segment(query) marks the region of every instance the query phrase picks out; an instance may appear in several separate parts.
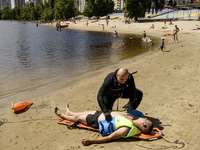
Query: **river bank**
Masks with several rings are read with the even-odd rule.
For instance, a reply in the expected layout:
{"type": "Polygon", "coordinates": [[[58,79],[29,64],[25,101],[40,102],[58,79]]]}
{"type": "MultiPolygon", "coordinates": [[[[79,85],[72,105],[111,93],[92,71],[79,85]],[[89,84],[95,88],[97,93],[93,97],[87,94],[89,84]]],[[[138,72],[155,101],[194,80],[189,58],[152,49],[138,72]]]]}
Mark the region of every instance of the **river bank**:
{"type": "MultiPolygon", "coordinates": [[[[27,99],[27,101],[31,100],[34,104],[27,112],[16,115],[10,108],[10,103],[2,102],[0,105],[1,111],[0,118],[3,123],[4,118],[8,121],[0,126],[0,133],[1,149],[41,149],[45,150],[50,149],[57,149],[61,150],[68,149],[91,149],[95,150],[100,149],[108,150],[113,149],[121,149],[125,147],[128,149],[147,149],[133,144],[136,143],[150,148],[153,144],[170,145],[162,139],[149,142],[132,139],[132,142],[122,139],[113,142],[101,144],[96,144],[86,147],[81,145],[81,139],[86,138],[93,138],[94,132],[81,129],[68,130],[66,126],[56,124],[59,119],[54,113],[54,107],[58,106],[63,112],[66,104],[70,104],[70,108],[74,111],[95,110],[99,110],[96,98],[99,89],[106,75],[120,67],[126,67],[132,72],[136,70],[139,72],[134,76],[136,87],[142,90],[144,94],[143,100],[138,108],[141,111],[150,119],[154,122],[155,126],[161,129],[166,137],[170,140],[179,139],[185,143],[184,150],[195,150],[199,149],[200,139],[199,125],[200,121],[199,102],[200,76],[199,65],[199,57],[200,51],[198,42],[200,38],[200,30],[190,30],[200,23],[195,21],[179,21],[173,22],[174,25],[167,25],[167,29],[161,29],[165,25],[161,22],[154,22],[154,29],[150,29],[151,23],[139,23],[125,24],[118,20],[110,20],[107,27],[104,19],[92,24],[91,21],[87,27],[84,21],[69,25],[68,30],[76,29],[103,32],[114,32],[116,30],[119,34],[127,33],[142,34],[145,29],[147,36],[152,37],[161,38],[163,34],[172,33],[175,23],[180,29],[178,43],[173,43],[173,36],[165,36],[166,48],[163,53],[157,48],[160,46],[155,46],[153,51],[150,51],[130,59],[123,60],[116,64],[108,66],[98,70],[81,75],[66,81],[65,87],[35,99],[27,99]],[[104,31],[101,24],[105,26],[104,31]],[[112,28],[115,24],[116,28],[112,28]]],[[[122,106],[128,101],[121,98],[119,102],[120,109],[122,112],[122,106]]]]}

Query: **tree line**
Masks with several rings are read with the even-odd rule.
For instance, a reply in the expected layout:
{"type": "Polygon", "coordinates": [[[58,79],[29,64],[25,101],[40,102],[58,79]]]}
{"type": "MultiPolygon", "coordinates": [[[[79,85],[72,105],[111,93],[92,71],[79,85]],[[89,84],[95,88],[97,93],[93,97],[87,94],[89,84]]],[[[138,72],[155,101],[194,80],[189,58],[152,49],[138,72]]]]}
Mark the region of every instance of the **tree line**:
{"type": "MultiPolygon", "coordinates": [[[[10,9],[7,7],[3,8],[5,9],[0,10],[0,19],[3,20],[45,20],[45,21],[54,19],[68,19],[72,17],[74,17],[80,14],[84,14],[83,15],[88,17],[97,16],[97,17],[104,16],[115,11],[114,9],[114,5],[115,5],[113,0],[86,0],[86,4],[87,4],[83,11],[83,13],[81,13],[75,5],[73,0],[51,0],[48,2],[45,1],[44,5],[42,2],[34,6],[33,2],[30,3],[28,7],[19,8],[17,5],[14,9],[10,9]]],[[[126,0],[125,7],[124,11],[129,15],[130,19],[134,18],[137,22],[138,17],[144,17],[146,11],[150,12],[150,11],[154,12],[155,9],[156,13],[159,10],[163,9],[165,1],[166,0],[126,0]]]]}

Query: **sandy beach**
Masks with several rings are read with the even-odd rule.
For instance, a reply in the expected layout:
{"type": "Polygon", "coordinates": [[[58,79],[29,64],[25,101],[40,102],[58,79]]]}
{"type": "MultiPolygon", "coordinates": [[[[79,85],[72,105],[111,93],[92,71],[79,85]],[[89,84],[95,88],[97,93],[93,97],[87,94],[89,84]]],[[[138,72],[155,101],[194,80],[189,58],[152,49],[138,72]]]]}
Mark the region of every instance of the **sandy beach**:
{"type": "MultiPolygon", "coordinates": [[[[123,60],[117,63],[95,71],[86,73],[66,81],[66,86],[48,94],[43,96],[31,97],[25,101],[31,101],[34,103],[28,111],[20,114],[14,114],[10,107],[12,102],[19,101],[12,98],[0,102],[0,134],[1,150],[18,150],[25,149],[29,150],[33,149],[46,150],[89,150],[95,150],[99,149],[106,150],[116,149],[114,150],[129,149],[142,150],[147,148],[158,149],[173,149],[167,146],[180,146],[175,144],[170,144],[162,139],[148,141],[133,139],[120,139],[112,142],[101,144],[96,144],[88,146],[83,146],[81,142],[82,138],[95,138],[95,132],[82,129],[68,129],[67,126],[57,124],[59,118],[53,113],[56,105],[65,113],[65,105],[70,104],[71,111],[99,110],[96,97],[99,89],[104,79],[107,74],[114,71],[118,68],[123,67],[127,68],[130,72],[139,71],[134,76],[136,87],[142,90],[144,94],[143,99],[138,109],[148,118],[153,121],[154,125],[162,130],[166,138],[172,141],[177,139],[182,141],[186,145],[181,149],[186,150],[198,150],[200,143],[200,131],[199,127],[200,121],[199,101],[200,81],[199,57],[200,55],[199,41],[200,37],[200,30],[190,30],[197,25],[200,25],[200,21],[175,21],[172,26],[167,24],[167,29],[162,29],[164,22],[150,22],[125,24],[120,20],[110,20],[107,27],[105,19],[97,22],[88,21],[90,25],[86,26],[86,21],[77,21],[77,24],[70,23],[67,30],[71,30],[76,29],[102,32],[112,32],[117,31],[119,35],[124,33],[135,34],[142,34],[145,29],[148,37],[155,37],[161,39],[162,35],[167,33],[171,34],[175,24],[181,29],[178,35],[179,42],[174,43],[173,36],[165,36],[165,48],[163,53],[157,49],[161,46],[158,44],[151,47],[152,50],[130,59],[123,60]],[[155,25],[154,29],[149,29],[152,23],[155,25]],[[101,24],[104,24],[104,31],[101,24]]],[[[129,101],[125,99],[120,99],[119,104],[120,111],[125,111],[121,108],[129,101]]],[[[116,105],[112,108],[116,111],[116,105]]]]}

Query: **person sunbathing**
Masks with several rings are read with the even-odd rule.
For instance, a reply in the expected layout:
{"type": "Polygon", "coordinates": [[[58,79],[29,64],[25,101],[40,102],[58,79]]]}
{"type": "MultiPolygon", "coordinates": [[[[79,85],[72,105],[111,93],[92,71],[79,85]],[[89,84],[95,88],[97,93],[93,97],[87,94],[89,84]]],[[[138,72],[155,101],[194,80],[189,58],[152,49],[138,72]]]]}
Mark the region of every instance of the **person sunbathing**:
{"type": "Polygon", "coordinates": [[[190,29],[193,30],[200,30],[200,29],[199,25],[196,25],[196,28],[190,29]]]}
{"type": "Polygon", "coordinates": [[[100,133],[101,133],[102,137],[95,139],[82,139],[82,143],[84,146],[92,144],[98,144],[107,142],[118,139],[123,137],[124,138],[131,137],[140,133],[150,134],[153,128],[153,125],[151,121],[146,118],[139,118],[125,112],[112,111],[111,113],[112,117],[111,121],[106,121],[105,118],[104,114],[100,111],[91,111],[77,112],[73,112],[69,110],[69,105],[67,105],[66,108],[66,113],[61,113],[57,106],[55,109],[55,114],[61,118],[67,120],[77,122],[77,121],[89,126],[93,128],[99,129],[100,133]]]}

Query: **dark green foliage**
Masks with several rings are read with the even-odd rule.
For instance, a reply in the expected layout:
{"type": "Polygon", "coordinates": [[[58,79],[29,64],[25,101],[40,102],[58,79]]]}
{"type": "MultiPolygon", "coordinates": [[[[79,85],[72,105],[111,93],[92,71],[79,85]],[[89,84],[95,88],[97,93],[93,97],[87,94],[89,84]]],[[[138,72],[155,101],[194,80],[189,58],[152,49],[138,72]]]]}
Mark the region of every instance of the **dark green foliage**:
{"type": "MultiPolygon", "coordinates": [[[[0,10],[0,19],[5,20],[39,20],[37,19],[43,20],[62,19],[66,19],[77,16],[77,15],[81,14],[77,8],[75,7],[74,0],[50,0],[50,2],[45,2],[44,4],[41,2],[35,6],[33,2],[30,3],[29,7],[22,8],[16,7],[14,9],[10,9],[7,7],[2,10],[0,10]]],[[[150,12],[151,10],[156,12],[157,14],[157,11],[163,9],[165,1],[163,0],[126,0],[126,8],[125,6],[126,11],[131,19],[135,18],[136,22],[139,17],[144,17],[146,11],[150,12]]],[[[108,15],[106,14],[113,13],[114,11],[114,2],[111,0],[86,0],[87,4],[87,5],[84,10],[83,15],[90,17],[94,16],[98,17],[108,15]]],[[[115,10],[115,12],[122,12],[122,10],[118,11],[119,10],[115,10]]]]}
{"type": "Polygon", "coordinates": [[[0,19],[5,20],[39,20],[37,19],[44,20],[51,20],[55,18],[58,19],[67,19],[73,17],[77,14],[77,15],[80,14],[80,13],[76,7],[75,8],[74,1],[72,0],[52,0],[49,2],[44,1],[46,2],[44,4],[41,2],[37,5],[35,7],[33,2],[30,3],[29,7],[26,7],[22,8],[16,7],[12,9],[10,9],[7,7],[2,10],[0,10],[0,19]]]}
{"type": "Polygon", "coordinates": [[[1,16],[2,20],[10,20],[12,18],[13,14],[9,8],[7,7],[5,7],[1,12],[1,16]]]}
{"type": "Polygon", "coordinates": [[[87,1],[87,6],[85,8],[83,12],[84,15],[90,17],[95,16],[99,17],[100,16],[104,16],[110,13],[113,13],[114,11],[114,2],[111,0],[87,0],[86,3],[87,1]]]}
{"type": "Polygon", "coordinates": [[[156,12],[159,12],[157,11],[163,9],[165,1],[163,0],[127,0],[126,3],[126,11],[128,12],[129,16],[131,19],[134,18],[136,22],[137,21],[139,17],[144,17],[147,10],[149,13],[151,9],[153,13],[155,9],[156,12]]]}

